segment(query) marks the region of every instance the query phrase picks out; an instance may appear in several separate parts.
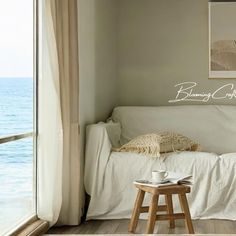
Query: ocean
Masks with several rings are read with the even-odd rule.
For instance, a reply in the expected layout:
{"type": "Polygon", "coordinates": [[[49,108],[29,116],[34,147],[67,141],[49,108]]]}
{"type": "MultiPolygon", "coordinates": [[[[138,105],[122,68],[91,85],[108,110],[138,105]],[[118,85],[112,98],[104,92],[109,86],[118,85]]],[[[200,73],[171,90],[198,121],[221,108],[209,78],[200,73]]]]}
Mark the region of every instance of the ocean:
{"type": "MultiPolygon", "coordinates": [[[[28,138],[11,142],[0,144],[0,235],[3,235],[4,231],[12,227],[28,217],[34,212],[34,196],[33,192],[34,187],[33,168],[33,138],[28,138]]],[[[15,134],[29,132],[33,131],[33,78],[0,78],[0,137],[15,134]]]]}

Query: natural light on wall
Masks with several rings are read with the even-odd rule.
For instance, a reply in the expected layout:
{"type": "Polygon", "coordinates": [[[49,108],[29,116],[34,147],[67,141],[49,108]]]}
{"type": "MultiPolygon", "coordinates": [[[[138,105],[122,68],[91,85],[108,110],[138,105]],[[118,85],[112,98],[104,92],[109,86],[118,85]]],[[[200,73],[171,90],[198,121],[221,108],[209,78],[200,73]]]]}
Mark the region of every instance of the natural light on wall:
{"type": "Polygon", "coordinates": [[[34,4],[33,0],[0,0],[0,96],[0,235],[10,234],[8,232],[36,214],[35,181],[34,135],[33,135],[35,127],[34,122],[34,99],[33,58],[34,18],[34,4]]]}

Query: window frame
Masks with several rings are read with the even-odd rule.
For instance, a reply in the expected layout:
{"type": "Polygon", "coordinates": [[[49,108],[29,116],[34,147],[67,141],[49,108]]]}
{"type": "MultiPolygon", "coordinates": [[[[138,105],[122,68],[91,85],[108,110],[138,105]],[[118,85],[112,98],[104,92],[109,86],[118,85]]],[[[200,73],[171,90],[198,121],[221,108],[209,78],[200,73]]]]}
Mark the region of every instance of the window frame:
{"type": "MultiPolygon", "coordinates": [[[[33,185],[34,211],[33,215],[26,217],[28,218],[22,220],[19,224],[8,231],[7,233],[11,235],[18,235],[18,233],[23,232],[23,236],[26,229],[28,233],[27,228],[30,228],[30,231],[34,232],[36,228],[38,229],[42,228],[45,232],[45,227],[48,228],[48,224],[44,221],[40,221],[37,216],[38,214],[38,173],[37,169],[38,163],[37,153],[38,153],[37,147],[38,141],[38,61],[39,63],[38,54],[38,47],[39,43],[38,30],[38,10],[39,0],[32,0],[33,2],[33,43],[33,128],[32,132],[26,132],[18,134],[14,134],[0,137],[0,145],[2,144],[24,139],[31,137],[33,138],[33,185]],[[37,227],[33,228],[35,224],[37,227]]],[[[37,235],[39,234],[34,234],[37,235]]]]}

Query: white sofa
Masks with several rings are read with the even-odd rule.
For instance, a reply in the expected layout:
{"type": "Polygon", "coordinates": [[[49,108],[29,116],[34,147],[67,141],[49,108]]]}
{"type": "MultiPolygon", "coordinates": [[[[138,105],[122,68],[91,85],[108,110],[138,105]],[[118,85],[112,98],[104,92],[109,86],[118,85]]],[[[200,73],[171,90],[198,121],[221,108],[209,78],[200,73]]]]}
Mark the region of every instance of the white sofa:
{"type": "MultiPolygon", "coordinates": [[[[119,107],[115,108],[110,119],[107,123],[100,123],[88,126],[87,131],[87,135],[85,165],[85,187],[86,191],[91,197],[86,219],[107,219],[130,218],[136,194],[136,190],[133,185],[134,179],[149,179],[151,175],[151,171],[155,169],[164,168],[170,171],[175,171],[193,175],[194,183],[192,190],[188,197],[192,218],[212,218],[236,220],[236,106],[197,105],[191,106],[140,107],[119,107]],[[152,133],[162,131],[172,131],[180,133],[200,143],[202,147],[202,152],[189,152],[171,153],[165,158],[153,158],[131,153],[120,153],[111,151],[112,146],[116,147],[141,134],[152,133]]],[[[174,198],[175,211],[179,211],[179,205],[174,198]]],[[[147,195],[144,201],[148,203],[149,199],[147,195]]],[[[141,217],[146,218],[145,213],[141,217]]]]}

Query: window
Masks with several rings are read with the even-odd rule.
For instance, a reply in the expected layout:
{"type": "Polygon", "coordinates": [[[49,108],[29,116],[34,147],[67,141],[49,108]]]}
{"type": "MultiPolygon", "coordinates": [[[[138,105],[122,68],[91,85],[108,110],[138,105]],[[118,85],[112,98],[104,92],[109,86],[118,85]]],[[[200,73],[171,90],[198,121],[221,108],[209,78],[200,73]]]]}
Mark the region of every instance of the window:
{"type": "Polygon", "coordinates": [[[0,96],[0,211],[0,235],[4,235],[11,230],[36,215],[36,171],[35,144],[36,130],[34,109],[35,99],[35,93],[34,58],[34,0],[0,0],[0,96]]]}

